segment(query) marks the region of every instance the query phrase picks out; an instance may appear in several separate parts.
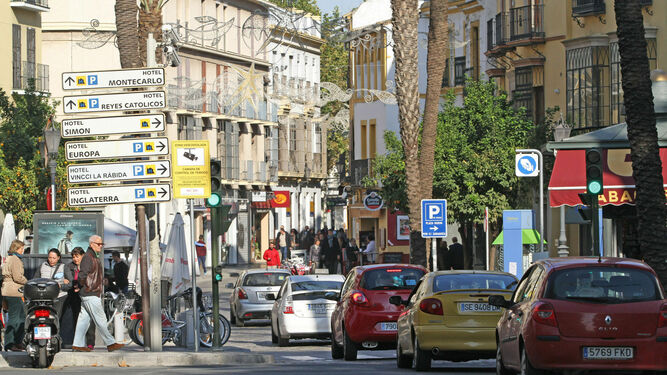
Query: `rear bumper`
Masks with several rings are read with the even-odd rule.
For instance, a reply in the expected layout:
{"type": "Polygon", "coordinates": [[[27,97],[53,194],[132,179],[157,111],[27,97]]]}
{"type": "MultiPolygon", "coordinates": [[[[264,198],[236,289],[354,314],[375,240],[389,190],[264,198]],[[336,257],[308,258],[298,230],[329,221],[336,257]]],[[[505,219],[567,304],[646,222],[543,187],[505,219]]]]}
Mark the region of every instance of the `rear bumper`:
{"type": "Polygon", "coordinates": [[[491,328],[448,328],[441,325],[428,325],[424,326],[415,326],[414,328],[422,350],[431,350],[436,347],[441,351],[469,351],[480,352],[490,351],[495,352],[496,348],[495,333],[495,327],[491,328]]]}
{"type": "Polygon", "coordinates": [[[273,303],[263,303],[257,304],[241,302],[237,304],[236,309],[237,318],[245,320],[254,319],[269,319],[271,314],[273,303]]]}
{"type": "Polygon", "coordinates": [[[291,314],[281,314],[279,321],[281,325],[281,332],[292,337],[299,337],[303,338],[308,337],[328,337],[331,333],[331,315],[324,315],[321,317],[301,317],[291,314]]]}
{"type": "Polygon", "coordinates": [[[357,309],[352,311],[346,316],[345,327],[346,331],[353,342],[360,343],[367,341],[391,344],[389,347],[395,346],[397,339],[397,331],[383,331],[379,330],[379,323],[386,322],[397,322],[400,312],[394,313],[367,311],[357,309]]]}
{"type": "Polygon", "coordinates": [[[570,338],[561,336],[559,341],[551,340],[547,341],[535,339],[527,341],[526,349],[531,362],[534,367],[544,369],[570,370],[580,369],[585,370],[589,369],[604,370],[667,370],[667,342],[661,342],[656,336],[639,339],[600,340],[587,338],[570,338]],[[634,347],[634,358],[629,360],[583,360],[583,346],[601,346],[634,347]]]}

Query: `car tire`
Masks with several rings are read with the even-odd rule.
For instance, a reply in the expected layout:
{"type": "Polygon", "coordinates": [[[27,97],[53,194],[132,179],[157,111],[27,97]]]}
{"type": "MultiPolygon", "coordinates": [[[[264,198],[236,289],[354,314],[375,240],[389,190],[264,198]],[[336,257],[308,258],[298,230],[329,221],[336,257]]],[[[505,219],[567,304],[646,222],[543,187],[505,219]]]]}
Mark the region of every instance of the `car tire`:
{"type": "Polygon", "coordinates": [[[343,334],[343,353],[345,361],[353,361],[357,359],[358,348],[356,344],[351,339],[348,335],[344,329],[343,334]]]}
{"type": "Polygon", "coordinates": [[[502,354],[501,350],[500,343],[497,344],[496,361],[496,374],[499,375],[513,375],[513,372],[512,372],[505,367],[502,358],[502,354]]]}
{"type": "Polygon", "coordinates": [[[287,338],[283,338],[281,335],[279,324],[277,324],[277,335],[278,343],[279,347],[284,347],[289,346],[289,337],[287,338]]]}
{"type": "Polygon", "coordinates": [[[522,344],[521,351],[521,363],[520,374],[523,375],[541,375],[545,374],[545,372],[541,370],[539,370],[533,367],[528,357],[524,346],[522,344]]]}
{"type": "Polygon", "coordinates": [[[411,368],[412,366],[412,357],[408,355],[404,355],[402,352],[402,349],[400,344],[400,340],[397,341],[396,349],[397,367],[403,369],[411,368]]]}
{"type": "Polygon", "coordinates": [[[230,323],[234,325],[236,325],[236,314],[233,307],[231,308],[230,309],[230,323]]]}
{"type": "Polygon", "coordinates": [[[431,362],[432,358],[429,351],[420,349],[419,342],[415,334],[414,344],[413,367],[418,371],[428,371],[431,367],[431,362]]]}
{"type": "Polygon", "coordinates": [[[334,334],[332,332],[331,345],[331,353],[332,359],[340,359],[344,358],[343,347],[338,345],[335,340],[334,338],[334,334]]]}
{"type": "Polygon", "coordinates": [[[271,322],[271,338],[272,344],[277,344],[278,342],[278,337],[275,332],[273,326],[273,322],[271,322]]]}

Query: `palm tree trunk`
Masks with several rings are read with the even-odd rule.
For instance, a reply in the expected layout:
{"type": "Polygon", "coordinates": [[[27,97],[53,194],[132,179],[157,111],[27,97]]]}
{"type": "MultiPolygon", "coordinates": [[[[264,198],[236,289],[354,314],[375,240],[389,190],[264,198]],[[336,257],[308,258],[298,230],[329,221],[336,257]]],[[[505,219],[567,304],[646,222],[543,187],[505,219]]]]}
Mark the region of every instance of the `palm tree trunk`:
{"type": "MultiPolygon", "coordinates": [[[[153,33],[153,37],[158,43],[162,41],[162,25],[161,2],[157,0],[143,0],[139,9],[139,51],[141,62],[146,65],[147,58],[146,43],[149,33],[153,33]]],[[[156,48],[156,61],[161,64],[162,58],[162,52],[161,48],[156,48]]]]}
{"type": "Polygon", "coordinates": [[[615,0],[615,10],[621,60],[622,85],[624,93],[628,139],[630,144],[633,172],[637,193],[636,204],[640,253],[645,261],[656,271],[663,285],[667,287],[667,269],[665,244],[667,240],[667,210],[662,175],[662,169],[657,138],[657,132],[647,53],[647,46],[641,8],[637,0],[615,0]]]}
{"type": "Polygon", "coordinates": [[[137,9],[136,0],[116,0],[115,6],[116,26],[116,33],[121,65],[122,68],[134,68],[142,66],[139,57],[137,23],[137,9]]]}
{"type": "Polygon", "coordinates": [[[396,91],[399,113],[400,133],[403,145],[406,167],[406,180],[408,201],[410,208],[409,214],[411,229],[410,241],[411,251],[411,263],[426,265],[425,250],[425,241],[421,238],[420,207],[420,198],[421,194],[419,164],[419,120],[418,51],[418,31],[419,9],[418,0],[391,0],[392,22],[394,47],[396,91]]]}
{"type": "MultiPolygon", "coordinates": [[[[440,97],[443,75],[445,69],[448,43],[447,12],[447,0],[430,0],[430,17],[428,37],[427,76],[427,83],[420,158],[420,173],[421,199],[428,199],[432,198],[434,162],[434,152],[437,129],[438,114],[440,107],[440,97]]],[[[426,260],[431,258],[430,246],[426,246],[426,260]]]]}

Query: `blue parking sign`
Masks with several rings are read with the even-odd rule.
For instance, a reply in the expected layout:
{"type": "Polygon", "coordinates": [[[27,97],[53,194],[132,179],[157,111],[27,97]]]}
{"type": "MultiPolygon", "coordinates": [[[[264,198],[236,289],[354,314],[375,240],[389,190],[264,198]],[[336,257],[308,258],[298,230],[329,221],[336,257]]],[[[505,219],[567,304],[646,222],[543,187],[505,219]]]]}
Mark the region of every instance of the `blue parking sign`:
{"type": "Polygon", "coordinates": [[[442,238],[447,236],[447,205],[446,200],[442,199],[421,200],[422,238],[442,238]]]}
{"type": "Polygon", "coordinates": [[[135,199],[142,199],[146,198],[145,189],[141,188],[137,188],[136,190],[135,188],[135,199]]]}

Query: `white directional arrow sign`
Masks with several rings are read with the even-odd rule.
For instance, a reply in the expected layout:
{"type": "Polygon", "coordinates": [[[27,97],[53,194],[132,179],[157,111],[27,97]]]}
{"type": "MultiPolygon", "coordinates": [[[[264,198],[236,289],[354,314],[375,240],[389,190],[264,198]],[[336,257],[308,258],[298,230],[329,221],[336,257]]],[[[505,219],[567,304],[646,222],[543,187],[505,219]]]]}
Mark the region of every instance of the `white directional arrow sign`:
{"type": "Polygon", "coordinates": [[[68,204],[70,207],[79,206],[104,206],[114,204],[163,202],[171,200],[171,188],[169,184],[165,183],[161,184],[131,185],[93,187],[72,188],[68,188],[68,204]]]}
{"type": "Polygon", "coordinates": [[[164,155],[169,154],[169,140],[165,137],[158,137],[156,138],[140,138],[106,141],[71,141],[65,143],[65,152],[66,160],[70,161],[81,160],[91,160],[108,159],[132,157],[142,157],[164,155]]]}
{"type": "Polygon", "coordinates": [[[120,116],[69,119],[61,121],[61,133],[63,138],[71,138],[89,136],[140,133],[158,132],[165,130],[165,123],[164,114],[144,114],[140,115],[120,116]]]}
{"type": "Polygon", "coordinates": [[[162,179],[171,177],[171,168],[170,161],[166,160],[158,161],[148,161],[117,163],[89,164],[76,164],[67,166],[68,183],[83,183],[113,181],[146,180],[151,179],[162,179]]]}
{"type": "Polygon", "coordinates": [[[67,72],[62,74],[62,86],[64,90],[100,89],[105,88],[139,87],[154,86],[160,86],[164,84],[164,68],[149,68],[147,69],[132,69],[84,72],[67,72]]]}
{"type": "Polygon", "coordinates": [[[63,105],[65,113],[83,113],[113,111],[123,111],[157,109],[166,107],[166,97],[164,91],[147,91],[145,92],[134,92],[111,94],[68,96],[63,96],[63,105]]]}

